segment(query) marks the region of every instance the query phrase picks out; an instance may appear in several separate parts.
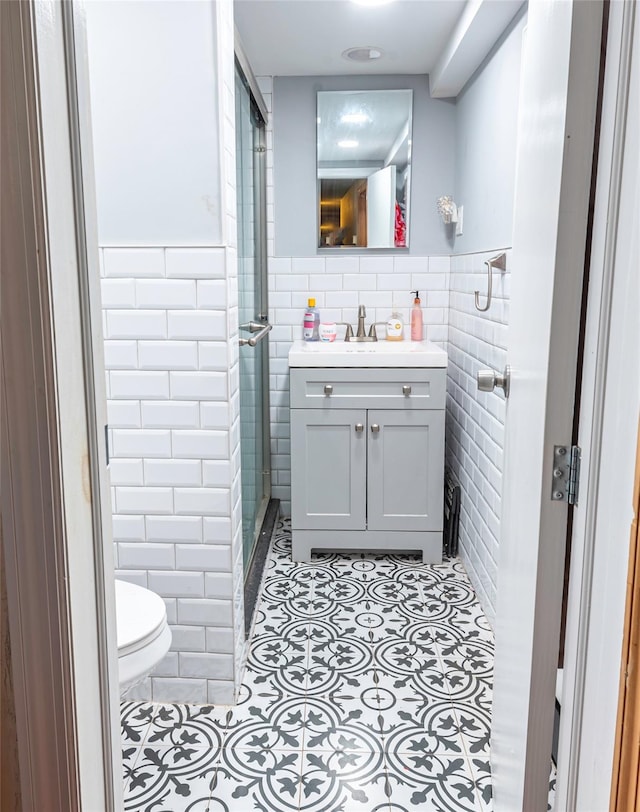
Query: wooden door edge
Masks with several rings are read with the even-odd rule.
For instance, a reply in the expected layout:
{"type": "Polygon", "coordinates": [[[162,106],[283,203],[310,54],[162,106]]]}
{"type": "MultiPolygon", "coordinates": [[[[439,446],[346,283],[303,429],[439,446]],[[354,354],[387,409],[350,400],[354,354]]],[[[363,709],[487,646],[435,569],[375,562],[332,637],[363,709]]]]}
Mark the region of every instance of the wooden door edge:
{"type": "Polygon", "coordinates": [[[619,694],[611,791],[610,812],[632,812],[638,806],[638,777],[640,769],[640,675],[638,669],[638,654],[640,646],[640,529],[639,525],[640,507],[640,424],[639,426],[634,483],[633,502],[634,515],[631,526],[622,653],[619,686],[619,694]]]}

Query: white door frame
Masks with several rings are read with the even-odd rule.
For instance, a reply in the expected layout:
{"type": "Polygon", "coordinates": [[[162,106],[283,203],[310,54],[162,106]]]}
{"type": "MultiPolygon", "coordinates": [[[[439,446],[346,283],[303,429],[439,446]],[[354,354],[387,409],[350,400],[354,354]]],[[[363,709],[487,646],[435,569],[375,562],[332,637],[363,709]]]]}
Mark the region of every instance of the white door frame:
{"type": "Polygon", "coordinates": [[[529,812],[545,809],[548,795],[568,504],[551,500],[554,445],[571,446],[582,295],[597,102],[603,6],[601,2],[565,2],[561,0],[539,0],[529,5],[522,69],[514,211],[512,283],[508,362],[511,367],[511,394],[507,403],[496,634],[496,653],[491,745],[492,780],[495,812],[529,812]]]}
{"type": "Polygon", "coordinates": [[[3,182],[23,190],[10,198],[13,220],[3,218],[3,298],[2,329],[3,416],[3,540],[7,569],[7,592],[15,691],[20,772],[24,809],[121,810],[122,788],[118,725],[118,687],[114,595],[108,587],[113,577],[110,506],[106,465],[104,377],[100,320],[91,320],[91,311],[100,313],[91,156],[80,152],[79,119],[88,115],[86,90],[76,72],[76,63],[85,56],[84,33],[79,7],[57,0],[3,4],[3,59],[11,53],[12,77],[10,91],[3,75],[3,109],[7,89],[7,111],[25,108],[25,115],[7,118],[17,134],[14,151],[9,153],[3,182]]]}
{"type": "MultiPolygon", "coordinates": [[[[87,598],[80,584],[88,584],[90,572],[94,573],[93,594],[90,599],[95,601],[96,617],[90,619],[97,627],[96,651],[102,722],[101,733],[105,773],[106,801],[117,810],[123,806],[122,757],[120,742],[120,695],[118,671],[112,505],[108,467],[108,425],[99,252],[95,181],[90,101],[87,29],[84,2],[48,1],[59,10],[62,38],[54,58],[60,61],[64,55],[66,68],[68,129],[66,133],[71,150],[69,170],[72,179],[78,273],[77,277],[83,364],[90,475],[92,486],[93,543],[86,559],[70,559],[79,569],[73,596],[76,603],[72,605],[73,623],[81,623],[87,598]]],[[[50,199],[58,201],[58,190],[54,189],[50,199]]],[[[45,5],[39,0],[39,10],[45,5]]]]}
{"type": "Polygon", "coordinates": [[[594,220],[578,442],[583,450],[581,497],[574,516],[558,763],[556,810],[608,809],[610,798],[623,632],[636,444],[640,403],[640,364],[637,357],[640,344],[640,274],[638,270],[640,206],[640,28],[636,3],[611,3],[610,10],[594,220]]]}
{"type": "MultiPolygon", "coordinates": [[[[14,589],[9,597],[14,626],[27,640],[27,629],[37,632],[37,621],[50,633],[50,610],[66,606],[69,618],[69,659],[64,664],[73,681],[69,692],[57,695],[69,703],[68,755],[78,759],[79,798],[84,809],[121,809],[120,789],[120,775],[105,744],[117,710],[113,606],[109,604],[107,591],[100,598],[101,584],[111,578],[108,509],[104,478],[95,466],[96,450],[104,465],[104,438],[100,431],[100,404],[91,403],[87,393],[100,379],[99,333],[86,338],[86,317],[96,300],[81,280],[84,260],[78,242],[78,187],[73,188],[74,170],[70,156],[79,157],[72,133],[78,115],[84,116],[83,89],[69,86],[69,31],[60,0],[45,0],[37,5],[36,38],[38,73],[33,85],[40,95],[40,134],[47,232],[41,243],[41,259],[46,255],[49,287],[40,285],[38,292],[53,321],[48,336],[56,354],[42,357],[51,364],[47,390],[50,406],[46,422],[39,426],[60,456],[57,472],[61,495],[53,503],[62,533],[55,538],[56,550],[66,554],[66,570],[46,569],[47,557],[28,559],[18,543],[10,551],[15,571],[26,585],[29,572],[45,575],[52,591],[43,593],[49,598],[20,603],[20,592],[14,589]],[[96,368],[85,368],[79,360],[79,348],[92,343],[96,368]],[[69,110],[68,95],[80,95],[79,111],[69,110]],[[106,665],[108,672],[106,688],[99,675],[106,665]],[[100,617],[107,617],[106,627],[98,629],[100,617]],[[100,524],[108,537],[100,538],[100,524]]],[[[525,764],[516,777],[528,801],[515,807],[496,797],[496,809],[539,809],[547,765],[548,714],[552,714],[557,647],[546,643],[539,624],[554,623],[552,608],[543,606],[544,593],[533,594],[528,641],[541,658],[529,664],[541,666],[532,683],[525,685],[528,695],[526,724],[537,722],[524,736],[513,740],[522,751],[525,764]],[[544,719],[531,718],[539,708],[544,719]],[[540,753],[532,746],[541,742],[540,753]]],[[[535,546],[534,565],[542,567],[558,560],[557,552],[549,552],[548,531],[554,540],[561,522],[558,516],[544,523],[548,480],[544,463],[560,428],[565,437],[564,416],[557,426],[545,425],[541,445],[545,450],[533,462],[541,484],[537,496],[544,509],[534,524],[541,547],[535,546]]],[[[29,699],[42,683],[42,672],[24,672],[20,702],[22,741],[35,748],[39,720],[28,715],[29,699]]],[[[546,45],[551,69],[562,68],[572,88],[572,71],[582,70],[580,87],[592,68],[586,42],[594,37],[592,12],[585,12],[585,25],[575,63],[558,65],[552,47],[546,45]],[[580,58],[589,63],[581,69],[580,58]]],[[[544,15],[548,31],[572,25],[573,4],[551,1],[531,5],[544,15]]],[[[570,238],[565,264],[575,285],[576,230],[583,215],[567,206],[564,225],[570,238]]],[[[565,341],[564,330],[551,323],[549,344],[536,350],[536,363],[565,341]]],[[[580,128],[588,130],[583,114],[588,103],[578,87],[569,99],[576,105],[566,116],[582,116],[580,128]]],[[[83,173],[85,220],[91,233],[93,201],[86,194],[92,183],[83,173]]],[[[579,167],[573,166],[572,181],[584,181],[585,141],[577,151],[579,167]]],[[[573,189],[565,184],[561,193],[577,200],[589,199],[578,182],[573,189]]],[[[567,315],[558,311],[567,289],[554,289],[554,321],[567,315]]],[[[527,381],[515,367],[513,387],[526,395],[527,381]]],[[[37,398],[36,381],[25,381],[26,398],[37,398]]],[[[43,554],[50,554],[52,538],[38,538],[43,554]]],[[[528,271],[536,273],[541,257],[534,250],[528,271]]],[[[83,51],[81,31],[72,47],[77,58],[83,51]]],[[[509,638],[509,628],[498,628],[498,644],[509,638]]],[[[566,371],[552,367],[551,386],[566,371]]],[[[519,516],[507,517],[519,532],[523,525],[519,516]]],[[[27,777],[35,788],[43,777],[34,772],[27,777]]],[[[566,279],[551,275],[551,282],[561,288],[566,279]]],[[[85,173],[91,165],[85,152],[81,157],[85,173]]],[[[60,667],[60,648],[49,651],[60,667]]],[[[594,9],[598,3],[577,3],[578,7],[594,9]]],[[[549,282],[548,268],[536,284],[549,282]]],[[[544,403],[560,396],[555,388],[544,403]]],[[[7,4],[31,10],[33,5],[7,4]]],[[[508,693],[513,675],[503,687],[508,693]]],[[[559,514],[567,509],[554,504],[559,514]]],[[[572,388],[565,380],[565,394],[572,388]]],[[[524,206],[517,216],[528,214],[524,206]]],[[[75,80],[83,82],[81,70],[75,80]]],[[[57,473],[50,467],[44,474],[57,473]]],[[[554,255],[551,267],[560,259],[554,255]]]]}

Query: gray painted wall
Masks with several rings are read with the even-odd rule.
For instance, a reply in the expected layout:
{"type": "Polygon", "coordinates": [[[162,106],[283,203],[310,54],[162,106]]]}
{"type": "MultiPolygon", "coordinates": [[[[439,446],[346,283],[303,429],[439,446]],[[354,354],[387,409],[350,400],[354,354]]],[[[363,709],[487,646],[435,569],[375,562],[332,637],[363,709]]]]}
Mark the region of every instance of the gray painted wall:
{"type": "Polygon", "coordinates": [[[457,99],[456,108],[455,202],[464,206],[463,236],[455,237],[453,248],[455,254],[478,252],[512,246],[512,234],[517,135],[518,107],[523,30],[526,23],[526,7],[514,20],[457,99]]]}
{"type": "MultiPolygon", "coordinates": [[[[313,256],[319,252],[317,245],[316,158],[316,92],[323,90],[354,90],[411,88],[414,92],[412,177],[411,185],[409,249],[389,249],[413,256],[451,254],[450,238],[436,212],[436,200],[440,195],[453,193],[455,176],[455,104],[453,100],[430,99],[427,76],[398,75],[394,76],[349,76],[275,77],[273,90],[274,152],[275,256],[313,256]]],[[[360,250],[349,250],[349,254],[374,253],[360,250]]]]}

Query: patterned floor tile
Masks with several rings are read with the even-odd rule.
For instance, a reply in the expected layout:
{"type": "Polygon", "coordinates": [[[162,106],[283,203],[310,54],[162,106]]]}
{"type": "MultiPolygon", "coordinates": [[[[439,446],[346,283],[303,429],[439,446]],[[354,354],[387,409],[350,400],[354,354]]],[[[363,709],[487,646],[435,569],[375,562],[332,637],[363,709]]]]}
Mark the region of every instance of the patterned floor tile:
{"type": "Polygon", "coordinates": [[[458,668],[486,680],[491,680],[493,676],[493,647],[491,643],[478,639],[474,639],[473,633],[469,633],[462,639],[442,648],[441,655],[445,665],[458,668]]]}
{"type": "Polygon", "coordinates": [[[448,614],[447,621],[453,638],[458,641],[465,641],[471,643],[476,642],[486,644],[492,651],[494,644],[493,632],[486,628],[486,619],[483,615],[479,613],[477,607],[462,607],[455,609],[448,614]]]}
{"type": "Polygon", "coordinates": [[[215,775],[220,757],[220,750],[177,746],[163,747],[143,747],[141,756],[131,772],[129,781],[125,789],[125,810],[153,810],[157,812],[207,812],[213,779],[215,775]]]}
{"type": "Polygon", "coordinates": [[[350,605],[358,602],[364,599],[367,593],[367,585],[356,578],[341,577],[332,571],[325,571],[322,580],[317,583],[314,592],[314,596],[323,598],[327,601],[331,603],[332,607],[336,608],[343,605],[350,605]]]}
{"type": "Polygon", "coordinates": [[[144,744],[149,747],[169,747],[190,749],[197,748],[208,748],[213,751],[221,747],[227,722],[227,709],[223,707],[176,704],[156,706],[156,711],[144,744]]]}
{"type": "Polygon", "coordinates": [[[464,757],[407,753],[397,754],[393,761],[388,760],[388,778],[391,790],[390,803],[390,812],[455,812],[475,812],[478,808],[478,800],[474,781],[467,761],[464,757]]]}
{"type": "Polygon", "coordinates": [[[394,606],[402,612],[409,603],[422,603],[422,591],[414,570],[401,570],[395,572],[383,573],[367,585],[367,596],[381,606],[394,606]]]}
{"type": "Polygon", "coordinates": [[[485,710],[490,710],[492,699],[492,681],[475,675],[461,668],[444,664],[443,670],[451,701],[455,703],[462,702],[473,705],[485,710]]]}
{"type": "MultiPolygon", "coordinates": [[[[391,762],[405,754],[419,760],[427,755],[440,754],[458,756],[466,756],[465,746],[457,718],[448,702],[433,702],[430,706],[422,710],[413,718],[402,712],[398,712],[394,719],[392,714],[385,714],[385,725],[383,736],[385,752],[391,762]]],[[[401,759],[403,763],[407,758],[401,759]]]]}
{"type": "Polygon", "coordinates": [[[300,810],[307,812],[330,812],[359,810],[365,812],[372,810],[388,811],[388,797],[386,793],[386,776],[383,757],[381,751],[358,751],[347,748],[335,750],[305,751],[303,758],[303,768],[301,780],[300,810]]]}
{"type": "Polygon", "coordinates": [[[309,622],[308,618],[301,618],[278,612],[277,623],[273,617],[262,623],[255,631],[250,646],[248,663],[256,670],[263,670],[267,672],[278,671],[293,665],[297,666],[305,664],[308,658],[309,622]]]}
{"type": "Polygon", "coordinates": [[[306,694],[308,698],[316,696],[329,696],[340,693],[346,693],[356,691],[360,692],[373,689],[378,684],[378,672],[373,666],[373,653],[360,641],[346,640],[344,662],[339,668],[333,667],[337,657],[342,657],[340,647],[334,644],[324,658],[320,655],[313,658],[309,665],[309,676],[306,694]]]}
{"type": "Polygon", "coordinates": [[[393,676],[393,689],[398,697],[403,696],[398,692],[410,690],[428,702],[451,703],[450,689],[447,677],[440,665],[430,660],[424,663],[415,671],[402,677],[393,676]]]}
{"type": "Polygon", "coordinates": [[[402,725],[407,720],[412,722],[423,716],[425,712],[435,705],[440,706],[448,703],[448,699],[426,695],[421,691],[417,690],[411,680],[400,679],[391,675],[381,673],[378,680],[377,698],[379,707],[384,716],[386,727],[402,725]]]}
{"type": "Polygon", "coordinates": [[[450,620],[426,621],[414,621],[407,626],[403,633],[404,639],[421,648],[425,657],[436,657],[441,658],[444,650],[453,646],[465,639],[464,631],[453,627],[450,620]]]}
{"type": "Polygon", "coordinates": [[[375,703],[368,702],[366,697],[339,694],[328,698],[310,698],[307,703],[304,725],[305,731],[303,748],[305,753],[324,751],[349,752],[375,752],[381,754],[383,748],[381,734],[383,721],[380,716],[378,708],[375,703]]]}
{"type": "Polygon", "coordinates": [[[362,553],[363,554],[335,555],[324,564],[330,567],[336,578],[357,580],[365,584],[375,583],[376,579],[384,575],[391,575],[395,570],[395,565],[388,560],[386,556],[362,553]]]}
{"type": "Polygon", "coordinates": [[[492,808],[492,800],[491,769],[488,754],[482,757],[473,757],[469,758],[469,762],[472,776],[474,781],[478,798],[478,809],[484,812],[491,812],[492,808]]]}
{"type": "Polygon", "coordinates": [[[282,521],[275,532],[238,704],[232,708],[123,702],[122,721],[125,808],[131,812],[303,812],[491,812],[491,780],[488,755],[492,685],[493,637],[460,562],[454,561],[435,566],[423,565],[417,556],[323,553],[308,563],[291,563],[290,523],[282,521]]]}
{"type": "Polygon", "coordinates": [[[556,785],[556,766],[552,763],[551,775],[550,780],[548,802],[547,810],[550,812],[555,809],[556,785]]]}
{"type": "Polygon", "coordinates": [[[388,677],[389,688],[401,689],[409,685],[429,696],[441,699],[449,699],[449,692],[441,660],[427,649],[406,640],[391,637],[375,646],[375,664],[381,673],[388,677]]]}
{"type": "Polygon", "coordinates": [[[439,601],[451,607],[455,607],[459,611],[477,613],[479,609],[475,593],[468,579],[451,574],[449,577],[445,577],[429,586],[423,586],[423,592],[427,600],[439,601]]]}
{"type": "Polygon", "coordinates": [[[234,708],[226,731],[225,748],[295,751],[301,750],[303,745],[303,727],[306,716],[306,699],[297,697],[282,699],[268,703],[260,702],[260,696],[234,708]]]}
{"type": "Polygon", "coordinates": [[[491,725],[491,718],[488,710],[477,705],[468,703],[457,702],[452,704],[458,723],[459,732],[463,739],[466,751],[470,758],[477,757],[483,757],[488,758],[489,752],[491,725]]]}
{"type": "MultiPolygon", "coordinates": [[[[339,717],[341,727],[345,728],[353,724],[359,727],[363,726],[381,741],[384,724],[384,720],[380,712],[379,693],[376,680],[372,679],[369,685],[364,684],[357,686],[344,686],[323,697],[307,697],[307,717],[305,723],[305,742],[310,741],[311,737],[317,735],[320,730],[319,720],[327,717],[323,713],[326,704],[330,707],[335,715],[339,717]]],[[[310,746],[317,746],[317,743],[310,742],[310,746]]]]}
{"type": "MultiPolygon", "coordinates": [[[[339,631],[333,623],[315,619],[309,626],[309,634],[310,640],[308,666],[316,672],[322,671],[330,674],[334,672],[341,674],[357,674],[368,671],[373,666],[373,654],[367,636],[359,636],[356,628],[351,631],[345,627],[339,631]]],[[[316,682],[317,678],[311,681],[312,685],[316,682]]]]}
{"type": "Polygon", "coordinates": [[[269,607],[282,602],[287,604],[298,601],[304,601],[310,598],[315,588],[315,584],[312,575],[305,577],[294,569],[290,569],[287,571],[270,574],[264,585],[261,602],[269,607]]]}
{"type": "Polygon", "coordinates": [[[152,721],[156,706],[149,702],[142,702],[128,701],[121,703],[121,738],[123,747],[130,745],[137,746],[142,745],[144,741],[152,721]]]}
{"type": "Polygon", "coordinates": [[[246,667],[238,702],[249,701],[262,707],[267,708],[282,700],[294,697],[306,697],[305,683],[306,679],[306,669],[302,675],[300,685],[293,689],[288,684],[284,684],[277,674],[268,674],[254,671],[246,667]]]}
{"type": "Polygon", "coordinates": [[[265,624],[257,631],[251,644],[247,661],[246,682],[249,686],[270,684],[284,694],[304,695],[307,685],[309,650],[309,623],[304,619],[295,619],[278,626],[271,624],[265,624]]]}
{"type": "Polygon", "coordinates": [[[131,779],[134,768],[142,753],[142,747],[129,746],[125,746],[122,750],[123,776],[125,793],[131,779]]]}
{"type": "Polygon", "coordinates": [[[212,798],[217,802],[211,805],[212,812],[250,812],[250,810],[261,810],[265,812],[296,812],[299,808],[302,768],[302,753],[255,749],[249,750],[228,749],[223,750],[219,768],[214,779],[212,798]]]}
{"type": "Polygon", "coordinates": [[[376,600],[366,599],[353,604],[337,606],[328,621],[335,630],[335,634],[339,636],[348,635],[357,637],[369,643],[374,644],[386,639],[391,635],[395,637],[402,637],[406,632],[412,621],[411,614],[397,606],[381,606],[376,600]]]}
{"type": "Polygon", "coordinates": [[[257,645],[264,635],[275,635],[283,639],[282,629],[286,624],[294,623],[300,632],[298,640],[306,634],[304,628],[308,621],[306,617],[300,617],[296,607],[292,610],[282,602],[276,606],[261,605],[255,612],[251,641],[251,646],[257,645]]]}

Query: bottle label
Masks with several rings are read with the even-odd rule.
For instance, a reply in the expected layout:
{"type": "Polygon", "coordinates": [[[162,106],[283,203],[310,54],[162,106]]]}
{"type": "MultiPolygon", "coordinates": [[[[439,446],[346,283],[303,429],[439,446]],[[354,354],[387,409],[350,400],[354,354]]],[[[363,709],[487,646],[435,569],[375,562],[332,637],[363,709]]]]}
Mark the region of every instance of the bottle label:
{"type": "Polygon", "coordinates": [[[393,337],[398,337],[402,336],[403,330],[403,323],[396,319],[390,319],[387,323],[387,335],[393,337]]]}
{"type": "Polygon", "coordinates": [[[315,319],[314,314],[310,313],[305,313],[303,323],[303,338],[307,340],[313,339],[314,335],[315,319]]]}

